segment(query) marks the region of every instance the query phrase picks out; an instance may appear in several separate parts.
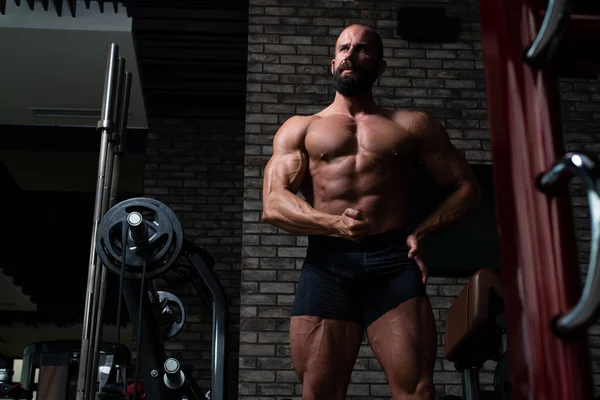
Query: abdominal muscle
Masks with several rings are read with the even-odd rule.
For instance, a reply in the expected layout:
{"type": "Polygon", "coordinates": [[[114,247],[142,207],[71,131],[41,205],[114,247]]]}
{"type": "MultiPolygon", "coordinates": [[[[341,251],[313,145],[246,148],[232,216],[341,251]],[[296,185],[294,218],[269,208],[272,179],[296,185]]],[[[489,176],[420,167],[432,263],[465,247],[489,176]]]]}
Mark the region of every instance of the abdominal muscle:
{"type": "MultiPolygon", "coordinates": [[[[410,168],[404,168],[404,176],[399,176],[398,172],[394,173],[390,172],[391,168],[369,168],[368,162],[364,168],[357,168],[356,156],[341,158],[329,163],[321,162],[311,163],[312,191],[311,202],[314,209],[333,215],[340,215],[348,208],[360,210],[371,223],[370,235],[397,229],[403,229],[407,227],[407,193],[409,181],[410,168]]],[[[392,168],[396,171],[402,170],[403,168],[392,168]]]]}

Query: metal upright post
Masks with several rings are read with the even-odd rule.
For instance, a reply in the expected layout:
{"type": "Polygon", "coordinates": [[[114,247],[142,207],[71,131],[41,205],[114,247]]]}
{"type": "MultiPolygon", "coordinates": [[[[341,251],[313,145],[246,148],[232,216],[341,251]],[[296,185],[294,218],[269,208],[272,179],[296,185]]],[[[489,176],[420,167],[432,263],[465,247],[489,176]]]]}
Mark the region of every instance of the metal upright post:
{"type": "MultiPolygon", "coordinates": [[[[106,169],[102,199],[101,218],[106,213],[111,206],[110,201],[111,192],[117,190],[118,178],[114,173],[114,166],[116,158],[116,148],[119,144],[119,132],[121,109],[123,101],[125,84],[125,72],[126,60],[120,56],[118,60],[117,89],[117,95],[114,104],[114,128],[109,138],[106,169]]],[[[106,269],[102,266],[97,269],[95,295],[93,300],[95,320],[92,331],[94,333],[91,346],[93,349],[92,366],[88,371],[87,382],[86,386],[90,386],[90,390],[86,390],[87,396],[87,400],[92,400],[95,392],[90,385],[95,382],[95,378],[94,371],[98,371],[99,345],[102,335],[102,323],[106,292],[106,269]]],[[[100,258],[96,257],[96,265],[101,266],[100,258]]]]}
{"type": "MultiPolygon", "coordinates": [[[[116,144],[116,148],[114,156],[113,177],[113,182],[118,182],[118,180],[120,169],[120,163],[126,152],[127,127],[129,111],[130,94],[132,81],[132,72],[125,72],[124,89],[124,94],[121,108],[118,111],[120,114],[118,121],[117,131],[118,135],[115,144],[116,144]]],[[[116,190],[116,186],[112,186],[110,196],[109,207],[113,207],[116,202],[117,191],[116,190]]]]}
{"type": "MultiPolygon", "coordinates": [[[[115,142],[115,147],[113,171],[113,175],[112,180],[115,184],[118,180],[120,171],[120,163],[126,152],[127,127],[129,111],[130,96],[132,80],[132,73],[126,70],[124,81],[124,88],[122,101],[120,109],[116,111],[119,113],[117,129],[117,136],[115,142]]],[[[109,208],[113,206],[116,202],[117,190],[116,184],[111,187],[109,203],[109,208]]]]}
{"type": "Polygon", "coordinates": [[[96,251],[95,247],[98,225],[102,216],[102,201],[104,190],[104,184],[110,135],[114,127],[114,120],[115,108],[118,53],[118,45],[113,43],[109,47],[107,62],[101,118],[97,125],[97,129],[101,132],[101,136],[95,197],[94,213],[92,230],[85,303],[82,334],[80,361],[78,375],[76,400],[82,400],[87,399],[87,392],[91,384],[89,380],[95,381],[95,379],[87,379],[93,359],[92,353],[94,349],[92,328],[96,319],[93,314],[94,308],[96,281],[98,273],[96,251]]]}

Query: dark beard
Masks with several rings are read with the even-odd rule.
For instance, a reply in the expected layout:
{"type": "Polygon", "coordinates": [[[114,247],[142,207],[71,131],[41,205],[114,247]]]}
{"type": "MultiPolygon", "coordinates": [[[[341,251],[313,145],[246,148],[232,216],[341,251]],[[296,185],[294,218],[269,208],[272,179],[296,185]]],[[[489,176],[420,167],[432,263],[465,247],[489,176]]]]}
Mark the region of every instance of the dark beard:
{"type": "Polygon", "coordinates": [[[341,75],[341,65],[340,69],[336,70],[333,79],[334,88],[342,95],[348,97],[352,97],[364,94],[370,92],[370,91],[378,76],[376,67],[370,70],[360,69],[354,67],[352,72],[344,76],[341,75]]]}

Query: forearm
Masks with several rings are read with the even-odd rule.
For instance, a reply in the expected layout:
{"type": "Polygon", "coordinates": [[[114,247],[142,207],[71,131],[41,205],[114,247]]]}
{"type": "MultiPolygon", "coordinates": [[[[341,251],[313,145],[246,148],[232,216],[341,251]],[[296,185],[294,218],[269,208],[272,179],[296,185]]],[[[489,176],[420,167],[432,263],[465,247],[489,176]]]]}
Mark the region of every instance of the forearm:
{"type": "Polygon", "coordinates": [[[287,190],[280,190],[270,193],[264,202],[263,221],[281,228],[291,233],[303,235],[329,235],[333,234],[333,226],[336,216],[321,212],[315,209],[299,197],[287,190]]]}
{"type": "Polygon", "coordinates": [[[474,211],[480,206],[481,200],[481,194],[479,186],[475,184],[463,184],[449,196],[445,200],[436,210],[417,226],[413,233],[417,238],[422,239],[435,233],[453,224],[460,219],[474,211]]]}

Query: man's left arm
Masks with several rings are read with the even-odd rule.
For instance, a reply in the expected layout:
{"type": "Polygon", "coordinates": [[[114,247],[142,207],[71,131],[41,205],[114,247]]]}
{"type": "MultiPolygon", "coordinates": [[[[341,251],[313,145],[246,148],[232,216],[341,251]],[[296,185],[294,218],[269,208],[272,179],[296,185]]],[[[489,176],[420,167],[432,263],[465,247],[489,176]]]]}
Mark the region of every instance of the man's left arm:
{"type": "Polygon", "coordinates": [[[420,160],[426,170],[438,185],[451,189],[451,193],[436,210],[417,226],[413,233],[414,237],[420,242],[424,238],[446,227],[451,225],[462,217],[472,212],[481,205],[481,190],[478,182],[468,162],[462,153],[452,144],[445,128],[437,121],[421,113],[417,118],[416,124],[413,126],[415,135],[419,143],[419,152],[420,160]]]}

